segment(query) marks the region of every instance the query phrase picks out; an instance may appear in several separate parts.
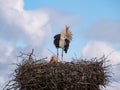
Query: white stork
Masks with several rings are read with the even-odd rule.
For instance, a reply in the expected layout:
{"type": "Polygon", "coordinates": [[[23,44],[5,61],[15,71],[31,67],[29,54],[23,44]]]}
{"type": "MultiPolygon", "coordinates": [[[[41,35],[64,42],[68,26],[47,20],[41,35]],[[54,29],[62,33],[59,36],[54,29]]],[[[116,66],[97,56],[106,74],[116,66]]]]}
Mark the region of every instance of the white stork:
{"type": "Polygon", "coordinates": [[[63,56],[64,50],[66,54],[67,53],[69,46],[69,44],[72,39],[72,34],[69,29],[69,26],[66,25],[65,30],[62,30],[60,33],[60,34],[55,35],[54,38],[54,44],[57,49],[57,59],[59,56],[58,48],[62,48],[62,53],[61,58],[63,62],[63,56]]]}

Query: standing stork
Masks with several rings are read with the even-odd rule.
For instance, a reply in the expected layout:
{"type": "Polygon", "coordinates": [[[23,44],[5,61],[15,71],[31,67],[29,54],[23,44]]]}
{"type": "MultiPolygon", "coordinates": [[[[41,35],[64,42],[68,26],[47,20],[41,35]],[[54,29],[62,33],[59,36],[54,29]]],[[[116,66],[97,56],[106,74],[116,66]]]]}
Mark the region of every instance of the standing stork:
{"type": "Polygon", "coordinates": [[[54,44],[57,49],[57,59],[59,55],[58,48],[62,48],[62,52],[61,56],[62,62],[63,60],[63,56],[64,50],[66,54],[67,53],[69,46],[69,44],[72,39],[72,34],[69,29],[69,26],[66,25],[65,30],[62,30],[60,33],[60,34],[55,35],[54,38],[54,44]]]}

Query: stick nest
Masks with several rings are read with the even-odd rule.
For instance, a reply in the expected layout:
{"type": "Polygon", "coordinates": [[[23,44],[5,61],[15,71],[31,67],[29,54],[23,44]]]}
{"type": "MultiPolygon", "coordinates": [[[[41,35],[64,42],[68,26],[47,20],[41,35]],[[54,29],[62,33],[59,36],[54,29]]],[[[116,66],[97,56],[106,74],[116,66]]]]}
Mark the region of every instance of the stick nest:
{"type": "Polygon", "coordinates": [[[5,90],[100,90],[101,85],[102,86],[104,87],[108,84],[110,75],[109,74],[109,67],[111,66],[107,66],[105,65],[106,61],[106,58],[104,57],[98,59],[96,58],[90,60],[82,59],[79,60],[74,58],[72,62],[60,63],[62,62],[53,63],[51,64],[46,61],[45,58],[38,60],[34,59],[32,54],[30,54],[23,58],[22,57],[22,62],[18,64],[17,65],[16,69],[14,70],[13,79],[8,82],[4,89],[5,90]]]}

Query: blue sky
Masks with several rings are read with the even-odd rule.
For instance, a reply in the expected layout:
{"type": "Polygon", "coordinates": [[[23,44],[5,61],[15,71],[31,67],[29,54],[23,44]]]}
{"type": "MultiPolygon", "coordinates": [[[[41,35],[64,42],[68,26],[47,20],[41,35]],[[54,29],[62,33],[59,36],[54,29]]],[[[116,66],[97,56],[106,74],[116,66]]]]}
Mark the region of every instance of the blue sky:
{"type": "Polygon", "coordinates": [[[120,19],[120,9],[119,11],[120,5],[120,1],[118,0],[113,0],[115,1],[111,0],[73,0],[75,1],[71,0],[54,0],[50,1],[44,0],[41,1],[37,0],[25,0],[25,4],[24,8],[27,10],[45,9],[49,8],[58,10],[59,11],[74,15],[78,16],[83,19],[82,23],[78,23],[86,29],[90,27],[92,23],[96,22],[98,20],[106,18],[119,19],[120,19]]]}
{"type": "Polygon", "coordinates": [[[43,1],[36,0],[32,1],[34,0],[25,0],[25,7],[23,7],[27,10],[34,10],[38,9],[51,8],[59,10],[63,12],[69,13],[72,14],[78,15],[82,17],[85,17],[83,18],[87,20],[85,21],[89,21],[89,24],[94,21],[104,18],[108,18],[119,19],[120,17],[120,9],[119,11],[120,5],[120,1],[118,0],[113,0],[115,1],[111,0],[73,0],[75,1],[71,0],[50,0],[52,1],[43,0],[45,1],[41,0],[43,1]]]}
{"type": "MultiPolygon", "coordinates": [[[[115,64],[120,64],[120,0],[0,0],[0,55],[1,53],[0,60],[0,89],[6,80],[7,81],[9,75],[14,68],[11,64],[12,63],[16,63],[16,56],[18,56],[20,51],[29,52],[30,52],[33,47],[35,49],[35,53],[39,58],[48,56],[48,61],[52,54],[48,49],[49,49],[53,52],[56,53],[56,49],[53,44],[53,37],[54,35],[59,33],[62,29],[64,29],[66,24],[70,24],[70,29],[73,34],[73,39],[70,44],[70,47],[67,54],[66,53],[64,57],[66,61],[72,60],[71,59],[71,57],[75,57],[77,55],[78,58],[82,57],[83,58],[87,58],[100,57],[103,55],[109,55],[110,63],[110,64],[117,65],[115,64]]],[[[104,89],[107,90],[118,90],[120,87],[120,74],[119,72],[120,66],[115,66],[117,67],[113,67],[114,79],[119,82],[116,82],[112,81],[110,85],[112,85],[104,89]]]]}

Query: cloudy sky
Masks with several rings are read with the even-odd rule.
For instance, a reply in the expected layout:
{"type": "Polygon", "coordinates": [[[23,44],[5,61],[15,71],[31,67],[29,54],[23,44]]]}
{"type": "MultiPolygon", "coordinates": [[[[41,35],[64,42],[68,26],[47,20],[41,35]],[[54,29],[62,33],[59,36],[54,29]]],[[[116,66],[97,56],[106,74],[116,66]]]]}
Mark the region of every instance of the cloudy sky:
{"type": "Polygon", "coordinates": [[[70,45],[69,50],[67,54],[65,54],[65,61],[70,60],[71,57],[78,57],[87,58],[100,57],[104,55],[108,56],[112,65],[116,65],[112,68],[113,74],[114,72],[113,77],[111,84],[104,90],[118,90],[120,87],[120,71],[119,73],[120,66],[117,64],[120,64],[120,1],[118,0],[50,0],[0,0],[0,87],[1,89],[3,85],[9,78],[10,73],[14,70],[14,66],[11,64],[17,62],[17,61],[16,57],[20,54],[19,52],[21,51],[26,52],[30,52],[33,47],[35,49],[35,53],[38,57],[42,58],[43,57],[47,57],[49,58],[52,54],[49,50],[56,54],[56,50],[53,44],[53,37],[54,35],[59,33],[62,29],[64,29],[66,24],[70,25],[71,32],[73,33],[73,39],[70,45]]]}

